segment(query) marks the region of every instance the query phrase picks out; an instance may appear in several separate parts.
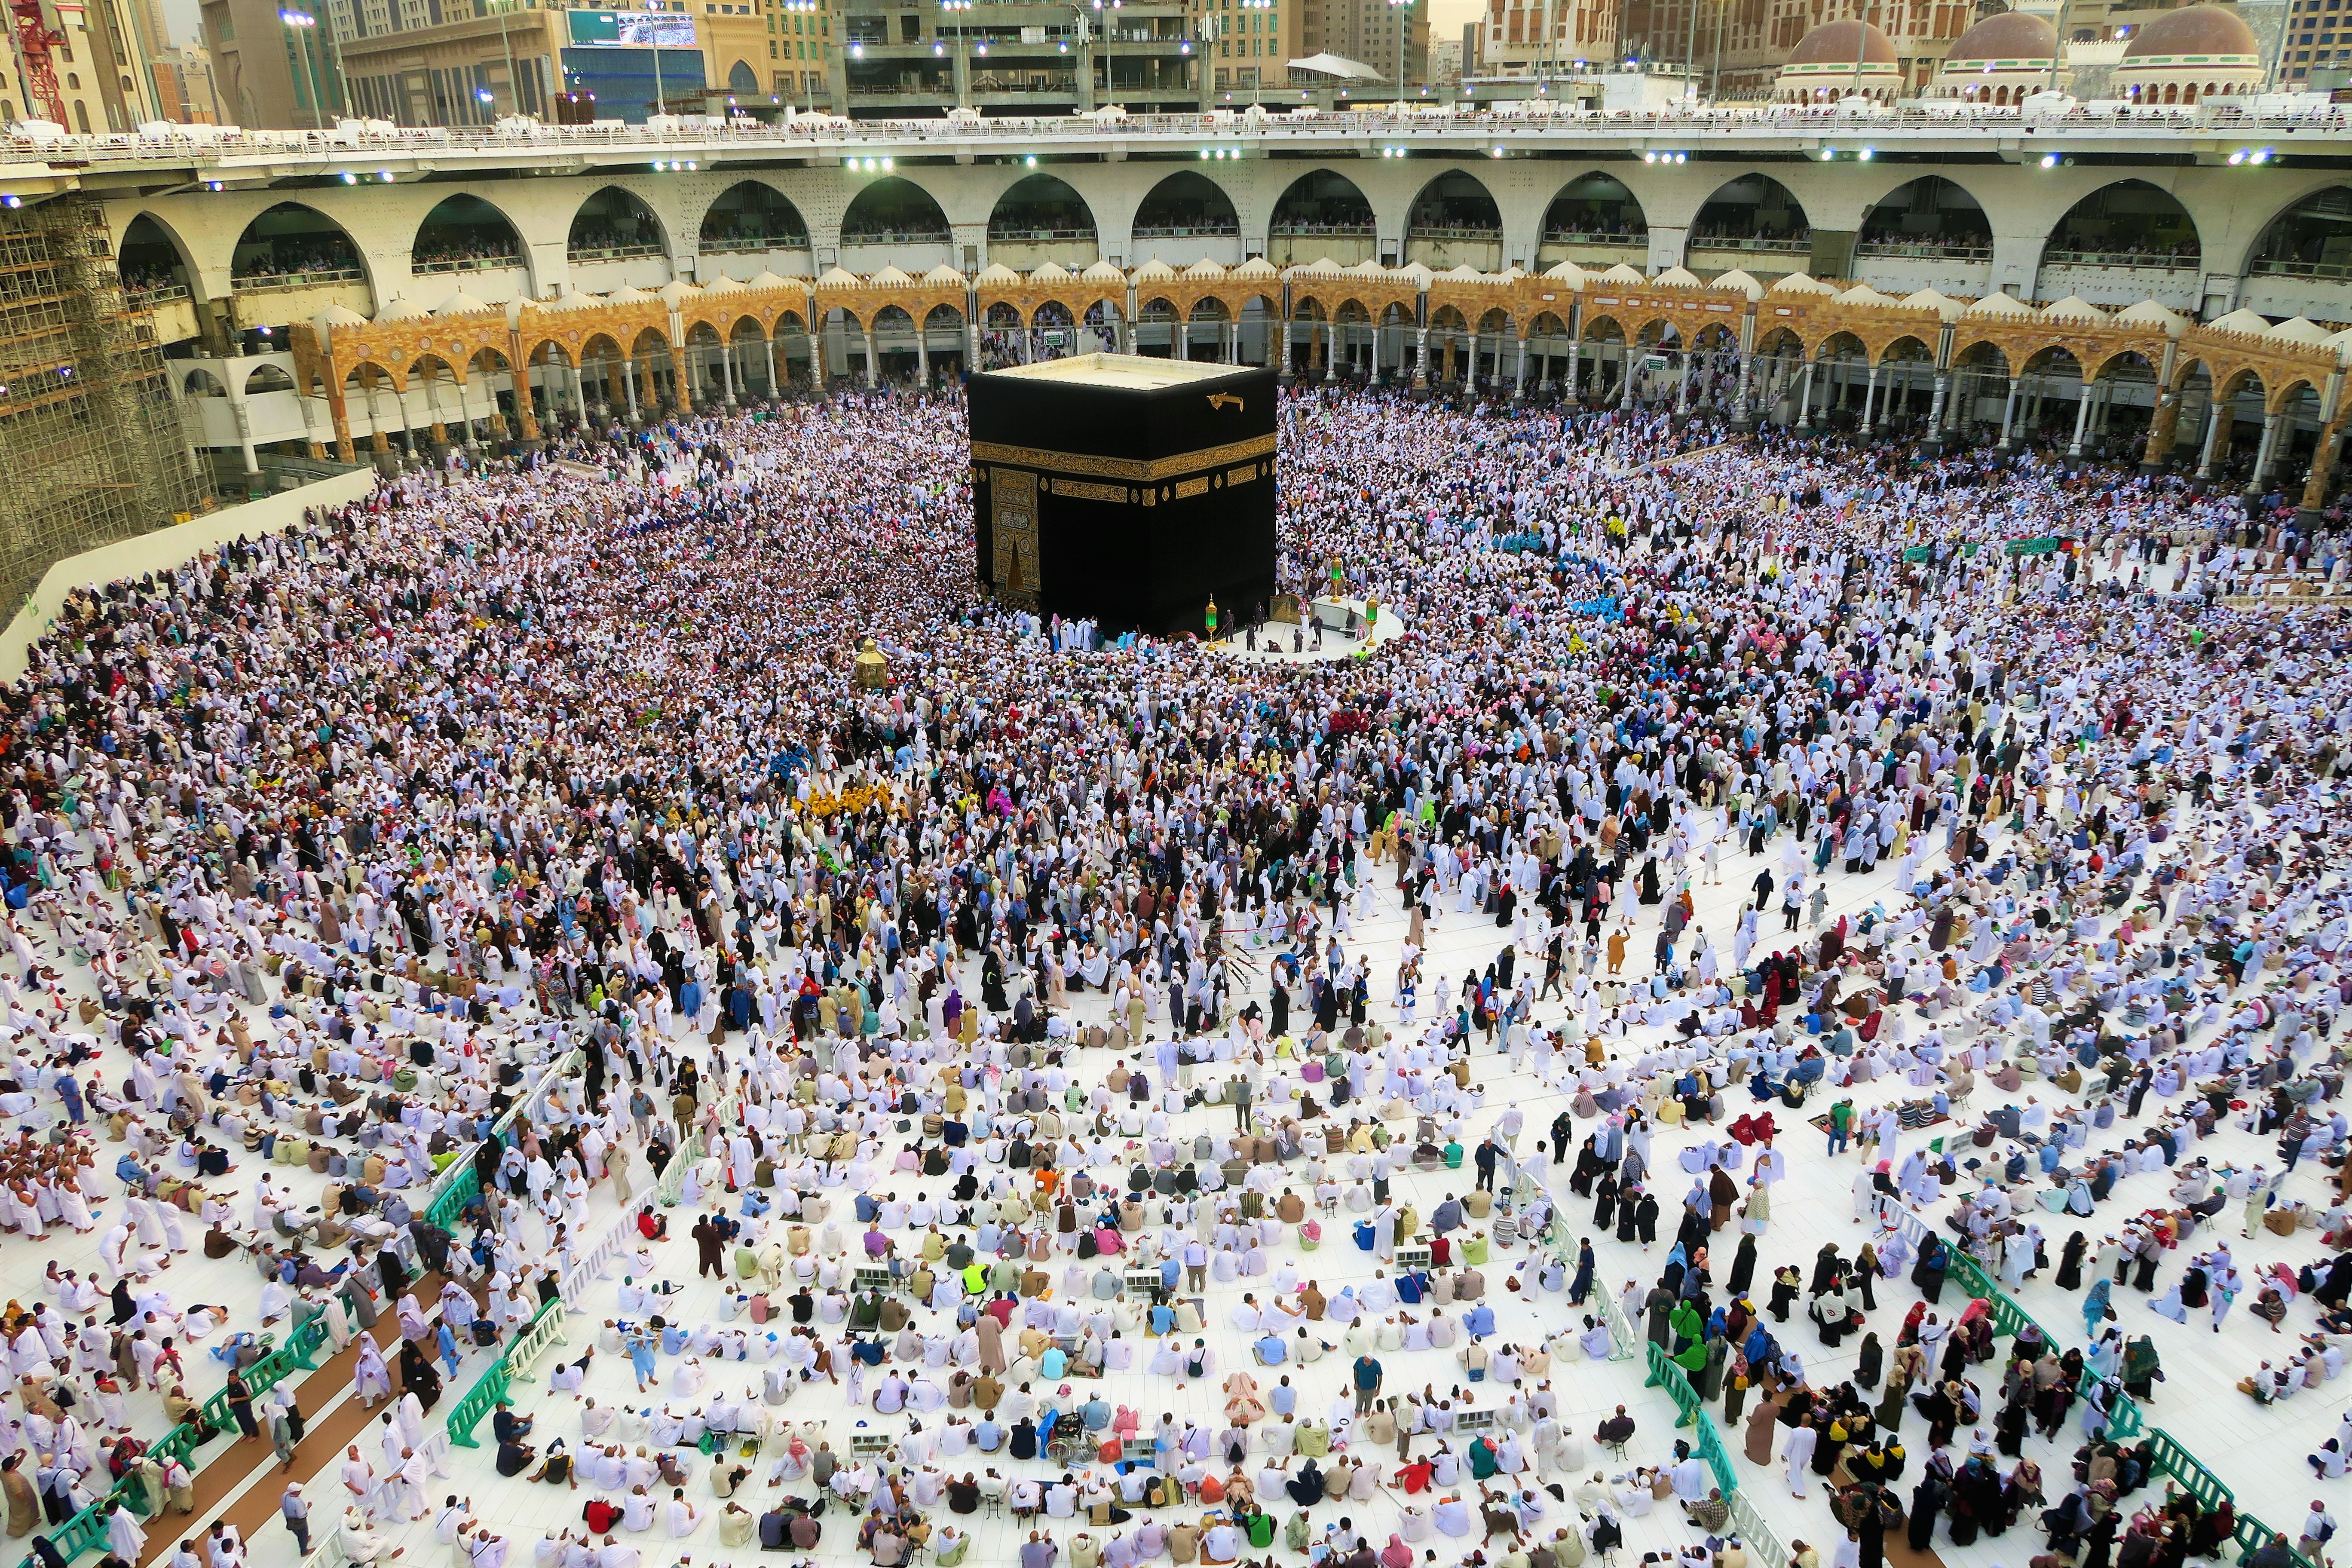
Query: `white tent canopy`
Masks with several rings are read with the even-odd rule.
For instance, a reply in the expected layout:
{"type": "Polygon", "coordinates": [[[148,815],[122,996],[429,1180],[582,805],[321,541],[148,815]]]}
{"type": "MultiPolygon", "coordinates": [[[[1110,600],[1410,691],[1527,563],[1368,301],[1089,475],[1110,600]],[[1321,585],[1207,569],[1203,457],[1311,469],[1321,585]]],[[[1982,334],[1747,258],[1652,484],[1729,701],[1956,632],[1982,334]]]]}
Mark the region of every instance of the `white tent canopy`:
{"type": "Polygon", "coordinates": [[[1381,72],[1372,67],[1326,52],[1287,62],[1287,68],[1359,80],[1377,81],[1386,79],[1381,72]]]}

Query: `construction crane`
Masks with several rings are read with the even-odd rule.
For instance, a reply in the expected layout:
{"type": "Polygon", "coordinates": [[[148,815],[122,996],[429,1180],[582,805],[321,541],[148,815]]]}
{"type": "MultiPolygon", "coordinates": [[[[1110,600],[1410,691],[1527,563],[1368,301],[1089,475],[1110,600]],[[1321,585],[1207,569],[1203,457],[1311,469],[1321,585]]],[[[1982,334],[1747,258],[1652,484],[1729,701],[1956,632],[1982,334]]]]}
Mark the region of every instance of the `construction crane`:
{"type": "Polygon", "coordinates": [[[29,98],[37,98],[51,121],[64,125],[68,118],[55,65],[54,50],[66,41],[62,31],[50,26],[44,15],[40,0],[8,0],[12,24],[29,98]]]}

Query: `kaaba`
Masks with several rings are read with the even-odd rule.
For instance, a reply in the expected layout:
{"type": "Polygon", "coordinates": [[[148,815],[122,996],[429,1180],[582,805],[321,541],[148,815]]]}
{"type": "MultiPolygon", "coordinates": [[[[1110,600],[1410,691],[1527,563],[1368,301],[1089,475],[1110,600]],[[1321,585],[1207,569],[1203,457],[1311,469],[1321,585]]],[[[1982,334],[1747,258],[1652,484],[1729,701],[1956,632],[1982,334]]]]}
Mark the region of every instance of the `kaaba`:
{"type": "Polygon", "coordinates": [[[1050,616],[1091,620],[1108,635],[1134,629],[1159,636],[1203,631],[1211,600],[1224,628],[1248,618],[1276,592],[1276,376],[1271,369],[1114,354],[1088,354],[972,375],[967,386],[977,534],[976,575],[996,598],[1050,616]]]}

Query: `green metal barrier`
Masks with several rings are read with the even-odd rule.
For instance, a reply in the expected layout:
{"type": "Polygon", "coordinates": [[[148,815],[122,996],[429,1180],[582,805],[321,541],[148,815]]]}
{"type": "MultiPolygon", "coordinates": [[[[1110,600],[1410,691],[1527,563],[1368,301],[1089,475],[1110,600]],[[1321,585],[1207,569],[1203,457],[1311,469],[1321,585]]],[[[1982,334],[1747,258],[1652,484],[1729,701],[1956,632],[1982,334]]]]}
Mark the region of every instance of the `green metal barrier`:
{"type": "Polygon", "coordinates": [[[512,1384],[510,1372],[503,1354],[481,1376],[453,1410],[446,1425],[453,1445],[470,1448],[480,1447],[472,1434],[480,1422],[494,1411],[499,1402],[506,1396],[512,1384]]]}
{"type": "Polygon", "coordinates": [[[467,1166],[431,1204],[425,1214],[427,1222],[438,1228],[454,1233],[458,1220],[465,1209],[479,1194],[479,1172],[469,1159],[467,1166]]]}
{"type": "Polygon", "coordinates": [[[1708,1467],[1727,1497],[1738,1489],[1738,1477],[1714,1422],[1685,1373],[1654,1341],[1643,1341],[1649,1371],[1645,1387],[1663,1387],[1679,1410],[1676,1428],[1694,1427],[1693,1447],[1708,1467]]]}

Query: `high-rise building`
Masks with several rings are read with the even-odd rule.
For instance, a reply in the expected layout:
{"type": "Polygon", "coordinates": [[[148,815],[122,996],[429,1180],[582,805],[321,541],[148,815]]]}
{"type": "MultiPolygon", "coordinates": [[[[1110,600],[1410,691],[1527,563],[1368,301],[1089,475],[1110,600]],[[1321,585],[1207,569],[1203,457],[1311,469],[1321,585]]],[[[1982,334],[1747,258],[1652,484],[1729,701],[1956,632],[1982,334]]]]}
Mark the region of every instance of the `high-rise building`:
{"type": "MultiPolygon", "coordinates": [[[[1397,81],[1402,45],[1403,85],[1409,89],[1428,85],[1429,0],[1414,0],[1409,5],[1391,4],[1389,0],[1304,0],[1302,48],[1307,55],[1327,53],[1374,68],[1389,84],[1397,81]]],[[[1284,4],[1297,5],[1299,0],[1284,0],[1284,4]]]]}
{"type": "Polygon", "coordinates": [[[1507,77],[1607,66],[1619,51],[1621,15],[1615,0],[1488,0],[1479,41],[1479,73],[1487,76],[1507,77]]]}
{"type": "Polygon", "coordinates": [[[167,42],[148,26],[144,0],[21,0],[8,8],[16,31],[6,70],[0,73],[0,120],[48,120],[80,133],[119,132],[164,116],[153,76],[145,66],[167,42]]]}
{"type": "Polygon", "coordinates": [[[243,124],[307,126],[348,117],[375,118],[404,125],[485,125],[518,113],[553,121],[604,119],[641,121],[652,113],[753,113],[836,107],[844,44],[836,33],[836,0],[642,0],[638,10],[538,5],[537,0],[319,0],[307,11],[287,11],[275,0],[204,0],[205,26],[224,107],[243,124]]]}
{"type": "Polygon", "coordinates": [[[1301,0],[1275,0],[1265,6],[1202,4],[1200,0],[1125,0],[1125,4],[1074,5],[1066,0],[981,0],[949,6],[933,0],[848,0],[844,8],[843,113],[869,118],[941,114],[960,107],[986,114],[1063,114],[1116,104],[1139,112],[1195,109],[1213,87],[1280,82],[1279,27],[1293,23],[1301,0]]]}

